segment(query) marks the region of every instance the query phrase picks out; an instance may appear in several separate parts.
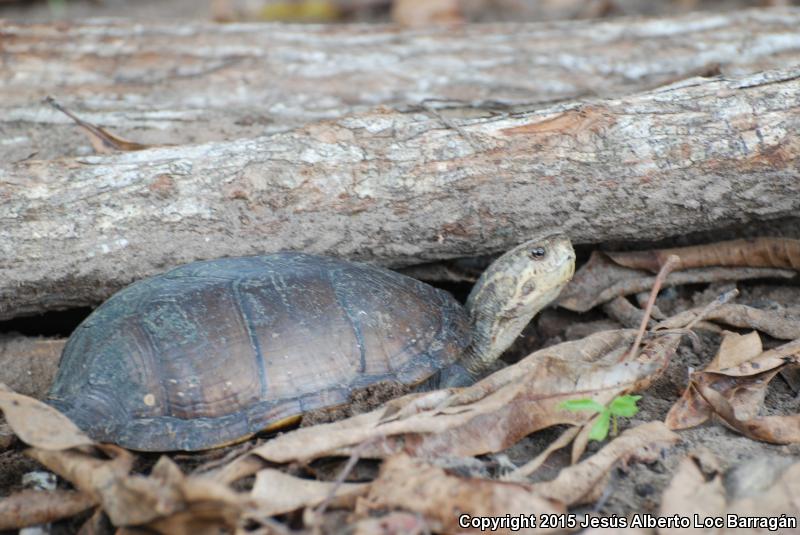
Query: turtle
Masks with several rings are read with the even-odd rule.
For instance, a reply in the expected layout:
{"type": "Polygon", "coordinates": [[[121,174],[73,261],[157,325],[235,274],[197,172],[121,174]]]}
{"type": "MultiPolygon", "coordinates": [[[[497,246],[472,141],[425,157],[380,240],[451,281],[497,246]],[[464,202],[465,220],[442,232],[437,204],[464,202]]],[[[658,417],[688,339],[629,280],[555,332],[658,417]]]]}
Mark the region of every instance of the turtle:
{"type": "Polygon", "coordinates": [[[385,380],[426,389],[470,385],[507,349],[534,315],[556,297],[573,274],[575,256],[569,240],[564,235],[551,235],[524,242],[499,257],[481,274],[463,306],[449,293],[397,272],[363,263],[298,252],[197,261],[139,281],[115,293],[74,329],[62,353],[56,376],[46,400],[98,442],[110,442],[137,451],[199,451],[239,442],[260,432],[279,429],[297,421],[304,413],[346,405],[353,391],[385,380]]]}

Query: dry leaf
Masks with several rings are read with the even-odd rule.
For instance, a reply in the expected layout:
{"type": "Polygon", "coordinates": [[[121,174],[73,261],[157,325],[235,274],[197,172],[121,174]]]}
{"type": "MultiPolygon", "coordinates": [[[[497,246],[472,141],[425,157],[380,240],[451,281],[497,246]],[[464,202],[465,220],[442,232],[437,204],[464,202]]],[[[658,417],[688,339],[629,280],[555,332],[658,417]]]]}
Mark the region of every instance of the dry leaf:
{"type": "MultiPolygon", "coordinates": [[[[726,506],[725,491],[719,465],[709,451],[698,451],[684,458],[679,465],[675,474],[663,496],[660,510],[661,516],[668,516],[677,515],[683,517],[691,517],[695,514],[702,518],[723,516],[726,506]]],[[[697,533],[696,529],[675,527],[669,529],[663,528],[658,530],[660,535],[676,535],[686,533],[697,533]]]]}
{"type": "MultiPolygon", "coordinates": [[[[598,305],[610,301],[619,296],[635,294],[649,290],[655,281],[655,277],[646,271],[622,266],[612,261],[607,254],[595,251],[591,256],[589,261],[578,270],[572,280],[564,289],[557,300],[557,304],[572,311],[585,312],[598,305]]],[[[690,269],[671,273],[664,282],[664,287],[687,284],[742,280],[756,278],[790,278],[796,275],[796,271],[771,268],[744,268],[715,267],[690,269]]]]}
{"type": "Polygon", "coordinates": [[[763,403],[769,383],[775,375],[787,366],[800,364],[800,339],[753,356],[760,344],[753,341],[754,334],[743,336],[728,333],[711,368],[692,374],[689,386],[667,415],[666,422],[671,429],[682,429],[698,425],[706,421],[713,411],[729,425],[749,437],[779,443],[795,442],[800,433],[797,423],[799,416],[774,416],[757,418],[763,403]],[[735,363],[728,367],[718,367],[725,362],[735,363]],[[722,356],[723,352],[732,352],[731,356],[722,356]]]}
{"type": "MultiPolygon", "coordinates": [[[[461,477],[447,474],[445,470],[404,454],[400,454],[387,459],[384,463],[379,476],[372,484],[363,506],[369,509],[400,509],[421,514],[435,532],[455,533],[460,532],[481,532],[477,529],[466,530],[459,520],[464,514],[470,518],[518,516],[531,517],[546,514],[562,514],[566,512],[564,505],[536,494],[528,484],[461,477]]],[[[552,530],[520,529],[513,533],[548,533],[552,530]]],[[[498,529],[495,533],[512,533],[511,529],[498,529]]]]}
{"type": "Polygon", "coordinates": [[[694,385],[700,394],[722,420],[729,426],[750,438],[776,444],[787,444],[800,442],[800,414],[785,416],[767,416],[744,419],[737,416],[734,406],[721,394],[712,388],[704,385],[694,385]]]}
{"type": "Polygon", "coordinates": [[[367,484],[325,482],[298,478],[273,469],[265,469],[258,472],[251,493],[256,502],[256,513],[261,516],[270,516],[290,512],[304,507],[315,506],[324,501],[335,491],[336,501],[334,505],[354,502],[356,497],[364,494],[367,490],[367,484]]]}
{"type": "Polygon", "coordinates": [[[24,490],[0,499],[0,530],[8,530],[41,524],[45,524],[76,515],[88,509],[96,504],[96,500],[84,493],[68,490],[59,489],[51,491],[31,490],[24,490]]]}
{"type": "Polygon", "coordinates": [[[168,457],[161,457],[149,477],[130,473],[135,458],[126,450],[116,446],[95,444],[68,419],[55,409],[37,400],[6,390],[0,390],[0,405],[10,426],[21,439],[34,447],[25,453],[72,484],[93,503],[99,502],[115,526],[143,526],[161,533],[174,534],[218,533],[219,528],[234,530],[242,513],[253,505],[248,496],[238,494],[224,484],[210,477],[185,475],[168,457]],[[98,452],[104,453],[108,458],[97,457],[98,452]]]}
{"type": "Polygon", "coordinates": [[[172,535],[203,533],[218,533],[225,529],[233,531],[242,512],[251,505],[246,496],[240,495],[228,487],[209,478],[186,476],[167,456],[161,456],[149,477],[135,475],[121,480],[115,491],[106,493],[103,501],[104,507],[115,525],[144,525],[161,533],[172,535]]]}
{"type": "Polygon", "coordinates": [[[111,459],[100,459],[88,453],[76,450],[50,451],[35,449],[28,451],[29,455],[57,474],[69,481],[78,489],[96,498],[115,526],[141,526],[164,534],[218,533],[221,528],[233,530],[241,514],[251,506],[249,499],[218,482],[203,476],[185,476],[168,457],[161,457],[149,476],[130,474],[134,457],[124,449],[113,446],[102,446],[103,451],[111,455],[111,459]]]}
{"type": "Polygon", "coordinates": [[[635,269],[644,269],[656,273],[670,255],[678,255],[681,260],[680,269],[715,266],[726,267],[767,267],[800,270],[800,240],[785,238],[762,238],[734,240],[695,246],[632,252],[612,252],[606,253],[616,264],[635,269]]]}
{"type": "MultiPolygon", "coordinates": [[[[703,371],[718,371],[723,368],[727,368],[737,366],[755,358],[763,352],[760,338],[755,331],[746,335],[740,335],[736,333],[726,332],[719,349],[713,360],[709,364],[703,371]]],[[[671,429],[683,429],[692,427],[702,424],[710,418],[713,412],[694,387],[690,384],[684,391],[681,397],[673,406],[667,416],[666,422],[671,429]]]]}
{"type": "Polygon", "coordinates": [[[758,357],[763,351],[761,340],[757,332],[754,331],[745,335],[729,332],[725,332],[717,353],[712,361],[705,369],[705,371],[716,371],[737,366],[758,357]]]}
{"type": "MultiPolygon", "coordinates": [[[[705,320],[720,323],[735,327],[755,329],[775,338],[789,340],[800,338],[800,318],[784,309],[778,310],[765,310],[739,304],[723,304],[703,315],[705,320]]],[[[698,307],[678,314],[660,323],[657,328],[678,328],[690,323],[704,308],[698,307]]]]}
{"type": "Polygon", "coordinates": [[[619,463],[624,465],[634,460],[651,462],[660,458],[661,450],[672,445],[680,440],[678,435],[670,430],[661,422],[653,421],[627,430],[606,445],[598,452],[582,462],[563,469],[553,481],[533,484],[532,488],[540,495],[570,506],[594,502],[602,494],[610,470],[619,463]]]}
{"type": "Polygon", "coordinates": [[[98,499],[102,498],[100,490],[114,485],[116,481],[127,476],[133,466],[134,458],[129,452],[116,446],[102,446],[103,450],[111,458],[101,459],[93,454],[75,449],[59,451],[52,451],[36,448],[27,451],[27,454],[64,479],[73,484],[77,489],[98,499]]]}
{"type": "Polygon", "coordinates": [[[37,400],[8,390],[3,384],[0,393],[0,407],[5,415],[8,424],[19,438],[26,443],[37,448],[54,451],[95,444],[94,442],[66,417],[53,408],[37,400]]]}
{"type": "MultiPolygon", "coordinates": [[[[634,459],[651,461],[660,457],[662,449],[675,443],[680,439],[660,422],[651,422],[627,431],[604,447],[601,451],[579,464],[563,469],[555,480],[533,484],[517,482],[513,483],[448,475],[443,469],[402,454],[389,458],[384,464],[379,477],[371,486],[366,502],[368,509],[400,509],[421,514],[435,531],[454,532],[473,532],[458,524],[460,515],[467,514],[471,518],[483,517],[528,516],[534,511],[540,519],[542,514],[562,513],[570,506],[592,502],[602,493],[610,470],[621,463],[625,464],[634,459]]],[[[519,533],[546,533],[554,530],[537,528],[523,529],[519,533]]],[[[501,527],[499,534],[512,532],[501,527]]]]}
{"type": "Polygon", "coordinates": [[[110,153],[116,151],[135,151],[147,149],[154,146],[130,141],[114,135],[100,127],[82,120],[58,103],[51,97],[46,97],[45,102],[66,115],[78,125],[88,137],[91,144],[98,153],[110,153]]]}

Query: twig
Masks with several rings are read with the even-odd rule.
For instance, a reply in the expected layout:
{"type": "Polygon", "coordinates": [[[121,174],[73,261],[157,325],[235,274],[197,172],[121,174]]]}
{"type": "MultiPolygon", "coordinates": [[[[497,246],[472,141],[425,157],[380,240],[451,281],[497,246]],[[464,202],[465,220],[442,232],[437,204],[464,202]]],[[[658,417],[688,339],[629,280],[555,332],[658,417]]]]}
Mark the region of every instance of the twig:
{"type": "Polygon", "coordinates": [[[65,518],[70,518],[96,505],[97,499],[83,492],[61,489],[46,491],[28,489],[16,492],[0,500],[0,530],[18,529],[24,527],[49,523],[65,518]]]}
{"type": "Polygon", "coordinates": [[[706,305],[696,318],[689,323],[686,327],[686,329],[690,329],[700,321],[707,317],[712,311],[736,297],[739,293],[738,289],[735,288],[720,295],[714,300],[706,305]]]}
{"type": "Polygon", "coordinates": [[[635,358],[647,328],[655,301],[660,290],[666,278],[676,267],[680,265],[681,259],[676,255],[670,255],[664,263],[658,273],[654,282],[637,335],[633,346],[630,352],[624,354],[620,357],[619,362],[635,358]]]}
{"type": "Polygon", "coordinates": [[[374,443],[376,439],[372,439],[360,443],[354,448],[347,462],[337,477],[330,491],[326,497],[316,508],[313,512],[315,517],[320,517],[325,511],[335,497],[337,492],[348,476],[352,471],[360,459],[361,454],[366,447],[374,443]]]}

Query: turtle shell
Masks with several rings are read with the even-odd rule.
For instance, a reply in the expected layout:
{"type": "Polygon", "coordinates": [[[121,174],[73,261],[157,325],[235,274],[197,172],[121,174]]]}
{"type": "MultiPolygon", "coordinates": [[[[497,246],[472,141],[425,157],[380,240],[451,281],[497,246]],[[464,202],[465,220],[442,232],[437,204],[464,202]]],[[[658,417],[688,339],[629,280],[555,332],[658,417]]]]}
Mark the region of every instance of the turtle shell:
{"type": "Polygon", "coordinates": [[[145,451],[200,450],[232,442],[308,411],[347,403],[352,390],[385,380],[416,384],[459,358],[470,339],[468,315],[450,294],[398,273],[372,266],[299,253],[281,253],[264,256],[229,258],[193,263],[136,283],[115,294],[88,317],[71,336],[62,355],[59,370],[47,400],[96,440],[145,451]]]}

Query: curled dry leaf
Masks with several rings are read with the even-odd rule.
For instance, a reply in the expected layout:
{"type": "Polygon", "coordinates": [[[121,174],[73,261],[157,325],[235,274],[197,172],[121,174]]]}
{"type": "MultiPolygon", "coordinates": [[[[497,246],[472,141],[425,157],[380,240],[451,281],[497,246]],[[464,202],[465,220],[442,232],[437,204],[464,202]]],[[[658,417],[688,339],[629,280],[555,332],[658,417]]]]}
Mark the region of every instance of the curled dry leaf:
{"type": "MultiPolygon", "coordinates": [[[[800,317],[784,309],[774,310],[765,310],[741,304],[723,304],[703,315],[705,320],[724,324],[735,327],[755,329],[775,338],[786,340],[792,340],[800,338],[800,317]]],[[[678,314],[660,323],[656,328],[679,328],[691,322],[703,309],[699,307],[678,314]]]]}
{"type": "Polygon", "coordinates": [[[714,266],[725,267],[764,267],[800,270],[800,240],[785,238],[763,238],[733,240],[696,246],[632,252],[613,252],[605,253],[620,266],[657,272],[670,255],[678,255],[681,260],[679,269],[685,269],[714,266]]]}
{"type": "Polygon", "coordinates": [[[249,498],[236,493],[223,483],[203,476],[186,477],[168,457],[162,457],[149,476],[130,474],[135,459],[128,451],[115,446],[95,444],[68,419],[53,408],[37,400],[6,390],[0,390],[0,405],[10,426],[21,439],[34,447],[25,453],[71,483],[92,503],[100,503],[115,526],[145,526],[158,532],[171,534],[216,532],[219,528],[234,529],[242,512],[250,506],[249,498]],[[99,457],[98,452],[105,453],[106,458],[99,457]]]}
{"type": "Polygon", "coordinates": [[[123,449],[115,446],[102,446],[108,458],[102,459],[91,452],[74,449],[59,451],[52,451],[36,448],[29,450],[27,454],[64,479],[72,483],[74,487],[102,502],[102,490],[115,485],[117,481],[127,476],[132,468],[135,457],[123,449]]]}
{"type": "Polygon", "coordinates": [[[747,419],[740,418],[736,415],[735,408],[724,396],[712,388],[704,385],[694,385],[699,393],[721,419],[729,426],[750,438],[776,444],[787,444],[800,442],[800,414],[784,416],[766,416],[747,419]]]}
{"type": "Polygon", "coordinates": [[[81,491],[96,499],[115,526],[140,526],[164,534],[218,533],[220,529],[234,530],[243,511],[251,507],[249,498],[210,478],[187,476],[167,457],[161,457],[148,477],[130,473],[135,458],[123,448],[102,445],[102,449],[111,459],[100,459],[88,452],[76,450],[52,451],[33,449],[28,454],[54,472],[70,482],[81,491]]]}
{"type": "MultiPolygon", "coordinates": [[[[710,372],[739,365],[758,356],[763,352],[760,338],[755,331],[746,335],[740,335],[736,333],[726,332],[715,357],[703,371],[710,372]]],[[[712,416],[713,411],[690,383],[670,410],[666,419],[667,425],[672,429],[685,429],[702,424],[712,416]]],[[[736,379],[729,380],[735,383],[736,379]]]]}
{"type": "Polygon", "coordinates": [[[11,495],[0,500],[0,530],[11,530],[34,525],[45,524],[76,515],[88,509],[96,504],[96,500],[87,494],[69,490],[57,489],[52,491],[30,490],[24,490],[11,495]]]}
{"type": "MultiPolygon", "coordinates": [[[[448,474],[442,469],[402,454],[391,457],[384,464],[379,477],[372,485],[366,500],[362,504],[368,509],[399,509],[419,514],[424,517],[434,531],[455,532],[470,531],[457,524],[460,514],[467,514],[471,517],[529,516],[534,511],[540,518],[542,514],[563,513],[568,506],[590,503],[601,496],[611,469],[620,463],[624,464],[634,460],[651,461],[659,458],[662,449],[678,441],[679,437],[660,422],[651,422],[629,430],[605,446],[602,450],[579,464],[563,469],[553,481],[537,483],[499,481],[461,477],[448,474]]],[[[519,533],[548,533],[552,530],[532,527],[528,530],[522,529],[519,533]]],[[[500,528],[499,533],[508,533],[512,530],[500,528]]]]}
{"type": "Polygon", "coordinates": [[[10,391],[4,386],[0,391],[0,408],[3,412],[9,425],[16,435],[24,442],[39,449],[56,451],[83,446],[93,445],[95,443],[66,417],[50,406],[32,398],[10,391]]]}
{"type": "Polygon", "coordinates": [[[258,472],[251,493],[256,503],[254,513],[262,517],[277,515],[293,511],[304,507],[315,506],[323,502],[334,492],[334,500],[331,505],[335,506],[354,503],[356,497],[364,494],[367,490],[368,484],[327,482],[298,478],[274,469],[265,469],[258,472]]]}
{"type": "MultiPolygon", "coordinates": [[[[655,276],[644,270],[622,266],[612,261],[607,254],[595,251],[591,256],[589,261],[578,270],[569,285],[563,290],[558,299],[557,304],[572,311],[585,312],[596,306],[612,300],[620,296],[635,294],[649,290],[655,281],[655,276]]],[[[790,278],[796,275],[795,271],[784,269],[757,267],[705,267],[673,272],[665,280],[664,287],[687,284],[742,280],[756,278],[790,278]]]]}
{"type": "Polygon", "coordinates": [[[602,493],[611,469],[618,464],[626,464],[632,461],[652,462],[660,458],[663,449],[677,443],[680,439],[678,435],[670,430],[661,422],[653,421],[627,430],[618,437],[607,444],[598,452],[582,462],[563,469],[553,481],[533,484],[532,489],[539,495],[569,506],[590,503],[598,499],[602,493]]]}
{"type": "Polygon", "coordinates": [[[152,146],[127,140],[115,135],[100,127],[88,122],[82,120],[74,114],[62,106],[51,97],[46,97],[45,102],[57,110],[65,114],[77,124],[87,136],[94,149],[99,153],[110,153],[114,151],[136,151],[151,148],[152,146]]]}
{"type": "Polygon", "coordinates": [[[207,478],[186,476],[181,471],[167,456],[160,458],[149,477],[134,475],[120,480],[115,490],[105,493],[103,503],[109,516],[115,525],[144,525],[161,533],[173,535],[204,533],[218,533],[224,530],[234,531],[241,513],[251,505],[249,499],[226,486],[207,478]]]}
{"type": "Polygon", "coordinates": [[[760,348],[760,342],[754,342],[755,333],[743,336],[729,333],[725,338],[717,356],[707,369],[692,374],[689,385],[679,401],[673,406],[667,416],[666,423],[671,429],[682,429],[699,425],[715,414],[730,426],[751,438],[776,443],[788,443],[800,441],[800,415],[757,417],[762,407],[768,386],[773,377],[788,366],[797,366],[800,362],[800,338],[768,351],[756,353],[760,348]]]}
{"type": "Polygon", "coordinates": [[[536,352],[516,364],[503,369],[468,388],[404,396],[395,402],[396,413],[388,417],[382,409],[329,424],[294,430],[274,438],[251,452],[270,462],[306,461],[328,455],[348,455],[352,447],[360,444],[361,457],[383,458],[401,451],[417,456],[439,456],[466,457],[503,450],[530,433],[553,425],[582,423],[591,416],[562,409],[560,404],[568,399],[589,397],[605,405],[619,394],[644,389],[663,370],[680,339],[676,334],[659,335],[648,341],[635,361],[617,362],[630,348],[636,332],[629,330],[598,333],[582,340],[560,344],[536,352]]]}
{"type": "MultiPolygon", "coordinates": [[[[432,531],[445,533],[476,532],[481,530],[465,530],[459,523],[459,518],[463,513],[473,517],[513,517],[549,514],[564,514],[567,508],[561,503],[541,496],[532,490],[529,484],[460,477],[446,473],[444,469],[429,464],[404,454],[399,454],[386,460],[383,465],[379,477],[372,483],[367,498],[359,507],[366,510],[397,509],[418,513],[426,520],[432,531]]],[[[533,528],[519,530],[514,533],[549,533],[553,531],[533,528]]],[[[495,533],[511,533],[511,529],[498,529],[495,533]]]]}

